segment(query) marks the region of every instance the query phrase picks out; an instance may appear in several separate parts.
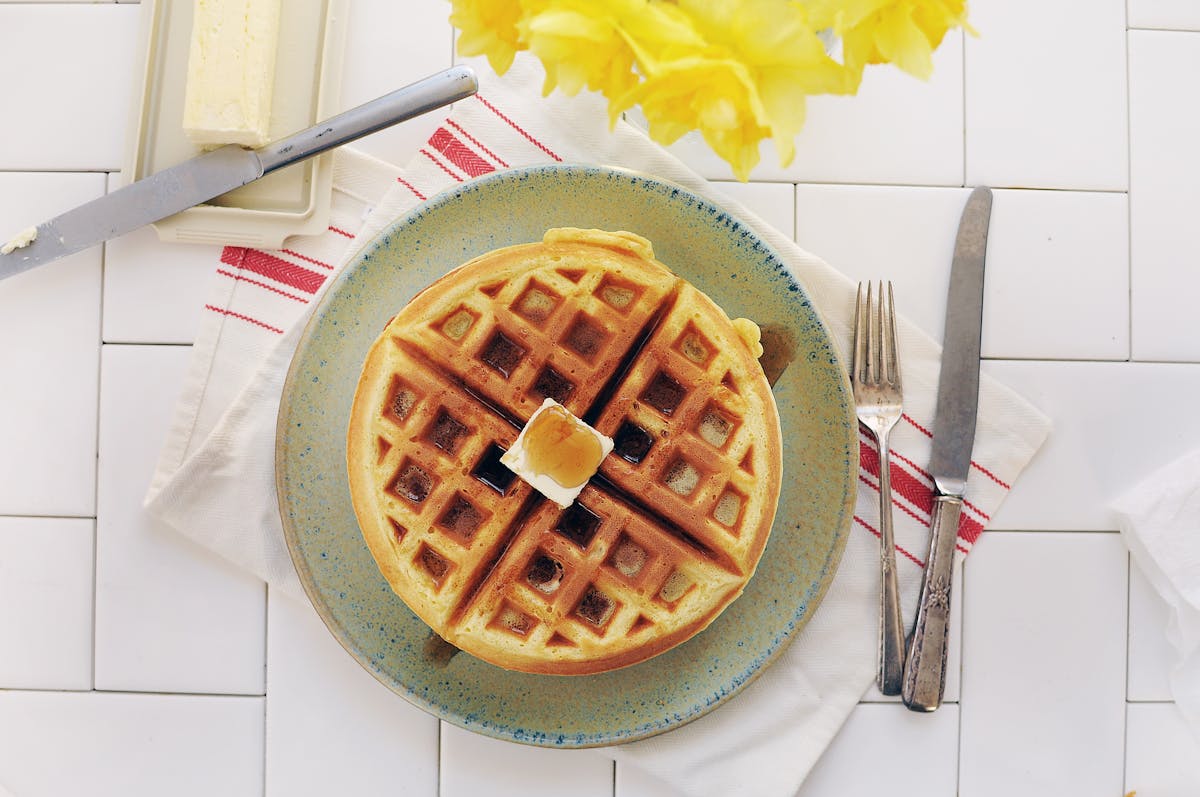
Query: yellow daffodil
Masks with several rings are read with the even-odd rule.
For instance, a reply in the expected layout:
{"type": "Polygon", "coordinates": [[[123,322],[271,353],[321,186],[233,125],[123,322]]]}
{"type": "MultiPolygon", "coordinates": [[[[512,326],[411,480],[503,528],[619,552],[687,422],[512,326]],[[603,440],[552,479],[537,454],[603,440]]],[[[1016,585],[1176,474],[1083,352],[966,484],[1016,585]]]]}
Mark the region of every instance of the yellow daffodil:
{"type": "Polygon", "coordinates": [[[461,31],[457,43],[458,52],[466,56],[486,55],[492,68],[500,75],[510,68],[517,51],[525,48],[519,41],[517,25],[526,11],[520,2],[497,2],[493,0],[451,0],[450,23],[461,31]]]}
{"type": "Polygon", "coordinates": [[[650,136],[666,145],[695,129],[744,181],[757,163],[762,139],[772,138],[784,166],[794,158],[794,140],[804,122],[808,95],[856,93],[866,64],[891,63],[916,77],[929,78],[933,68],[932,55],[950,28],[967,27],[965,0],[452,0],[451,22],[461,31],[457,47],[463,55],[485,54],[498,74],[507,71],[518,51],[530,50],[546,68],[544,91],[574,94],[586,88],[605,95],[613,124],[622,112],[639,104],[650,123],[650,136]],[[842,40],[840,61],[830,56],[821,35],[829,32],[842,40]]]}

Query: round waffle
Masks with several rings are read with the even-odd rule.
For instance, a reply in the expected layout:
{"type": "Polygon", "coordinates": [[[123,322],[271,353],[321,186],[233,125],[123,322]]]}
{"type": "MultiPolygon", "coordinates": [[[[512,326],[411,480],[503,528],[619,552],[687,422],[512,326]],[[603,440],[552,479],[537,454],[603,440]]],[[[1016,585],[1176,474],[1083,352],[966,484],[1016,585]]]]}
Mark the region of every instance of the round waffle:
{"type": "Polygon", "coordinates": [[[380,570],[405,603],[448,643],[507,669],[565,675],[601,672],[645,660],[697,634],[741,593],[761,557],[774,517],[781,482],[779,421],[770,388],[748,343],[720,307],[654,259],[650,242],[630,233],[565,228],[547,231],[542,242],[502,248],[470,261],[424,290],[391,321],[368,353],[352,406],[347,452],[349,482],[357,519],[380,570]],[[531,415],[549,396],[614,440],[615,448],[573,505],[564,510],[539,495],[498,461],[531,415]]]}

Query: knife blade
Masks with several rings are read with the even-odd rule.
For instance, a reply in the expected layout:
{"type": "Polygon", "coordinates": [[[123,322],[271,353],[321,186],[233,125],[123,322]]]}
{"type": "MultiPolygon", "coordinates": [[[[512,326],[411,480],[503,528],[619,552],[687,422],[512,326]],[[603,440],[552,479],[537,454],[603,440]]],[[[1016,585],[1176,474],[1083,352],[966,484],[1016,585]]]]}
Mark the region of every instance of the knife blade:
{"type": "Polygon", "coordinates": [[[158,172],[38,225],[35,234],[20,234],[0,251],[0,280],[10,277],[144,226],[234,190],[265,175],[361,137],[467,97],[478,91],[478,80],[472,68],[457,65],[333,117],[307,129],[255,150],[230,145],[213,150],[158,172]]]}
{"type": "Polygon", "coordinates": [[[952,264],[933,431],[930,473],[935,483],[929,554],[927,558],[916,619],[909,641],[902,687],[902,701],[910,710],[928,712],[939,708],[944,690],[952,572],[959,520],[964,499],[976,429],[986,249],[993,195],[988,187],[976,187],[969,196],[961,216],[952,264]]]}

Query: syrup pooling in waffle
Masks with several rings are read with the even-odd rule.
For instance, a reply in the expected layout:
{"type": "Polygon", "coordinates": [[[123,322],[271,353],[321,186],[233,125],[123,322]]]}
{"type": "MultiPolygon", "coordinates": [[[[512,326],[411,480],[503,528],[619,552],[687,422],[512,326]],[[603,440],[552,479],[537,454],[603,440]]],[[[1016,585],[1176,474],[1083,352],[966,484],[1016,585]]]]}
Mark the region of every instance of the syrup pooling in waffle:
{"type": "Polygon", "coordinates": [[[758,363],[721,309],[654,259],[650,243],[632,234],[564,229],[548,231],[543,242],[495,250],[459,268],[421,293],[392,320],[367,357],[352,413],[347,459],[356,515],[373,555],[395,592],[444,639],[481,658],[510,669],[564,674],[597,672],[638,662],[669,648],[702,630],[742,591],[761,554],[773,519],[780,483],[780,439],[775,405],[758,363]],[[544,499],[498,461],[545,397],[553,398],[615,440],[616,448],[573,505],[563,509],[544,499]]]}

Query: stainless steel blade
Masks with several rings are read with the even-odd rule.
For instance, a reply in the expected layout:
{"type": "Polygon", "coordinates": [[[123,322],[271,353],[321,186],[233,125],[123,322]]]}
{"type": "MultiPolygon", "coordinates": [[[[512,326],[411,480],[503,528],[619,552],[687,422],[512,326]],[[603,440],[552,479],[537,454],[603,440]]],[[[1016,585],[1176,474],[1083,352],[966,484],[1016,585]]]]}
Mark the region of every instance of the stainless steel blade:
{"type": "Polygon", "coordinates": [[[405,120],[472,95],[478,90],[478,80],[471,67],[457,66],[446,69],[254,151],[228,146],[206,153],[152,175],[101,198],[74,209],[38,226],[33,241],[0,256],[0,280],[14,275],[172,215],[231,191],[274,171],[405,120]]]}
{"type": "Polygon", "coordinates": [[[993,193],[988,188],[979,186],[971,193],[961,217],[953,259],[947,302],[942,359],[934,420],[930,471],[940,494],[960,497],[964,494],[976,429],[985,259],[993,193]]]}
{"type": "Polygon", "coordinates": [[[238,188],[262,176],[262,165],[256,152],[235,146],[226,146],[161,171],[71,210],[38,226],[36,239],[29,245],[0,256],[0,280],[134,230],[238,188]]]}

